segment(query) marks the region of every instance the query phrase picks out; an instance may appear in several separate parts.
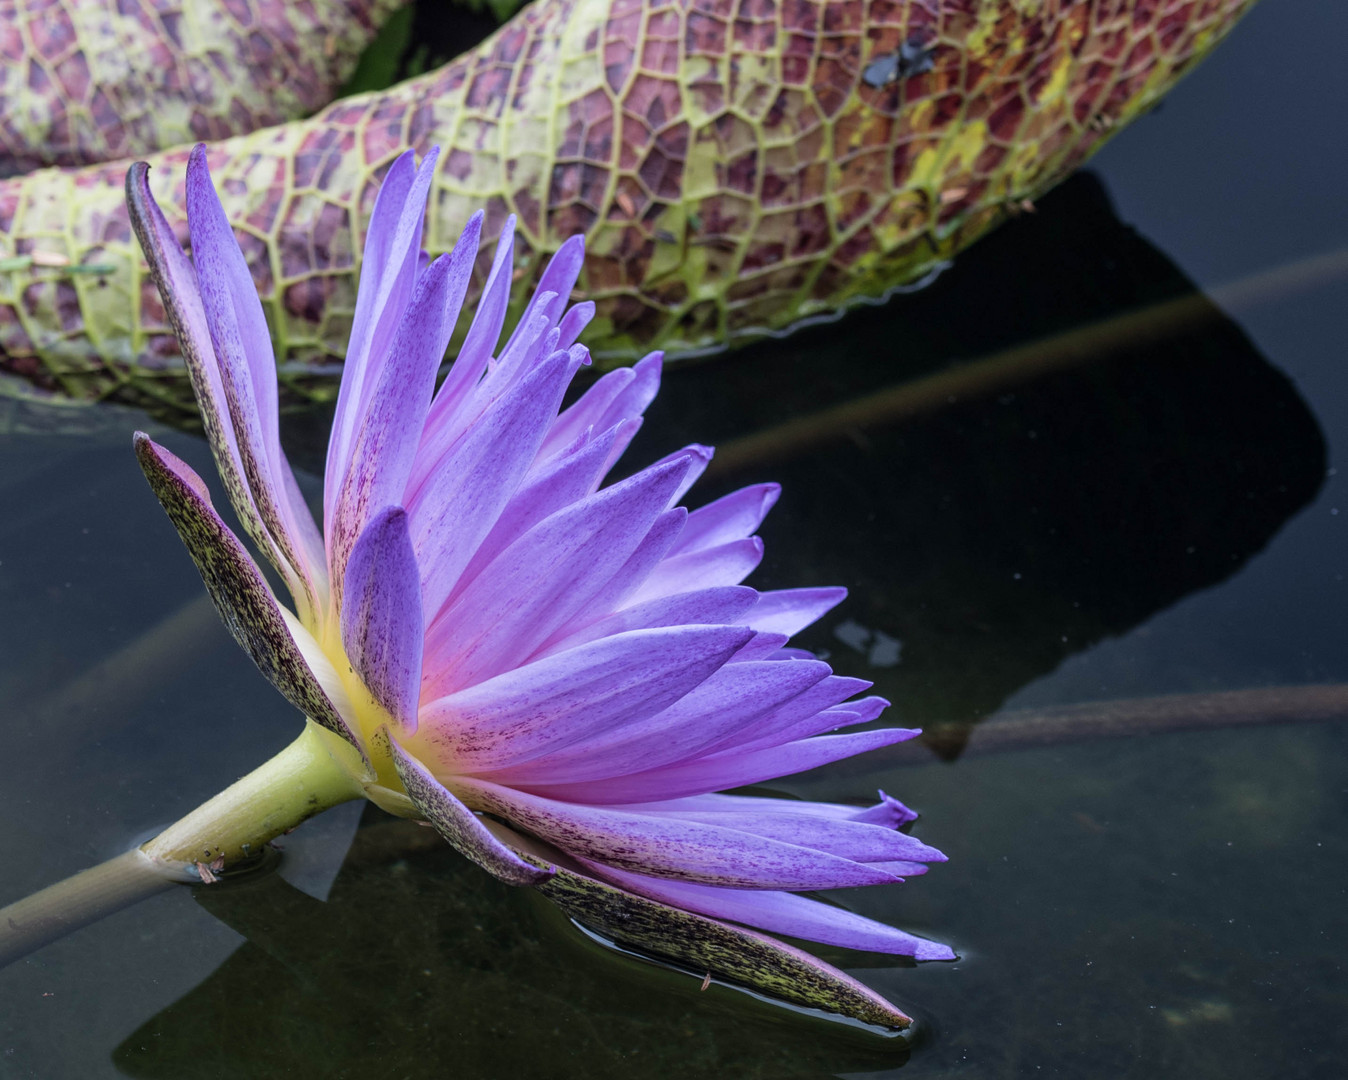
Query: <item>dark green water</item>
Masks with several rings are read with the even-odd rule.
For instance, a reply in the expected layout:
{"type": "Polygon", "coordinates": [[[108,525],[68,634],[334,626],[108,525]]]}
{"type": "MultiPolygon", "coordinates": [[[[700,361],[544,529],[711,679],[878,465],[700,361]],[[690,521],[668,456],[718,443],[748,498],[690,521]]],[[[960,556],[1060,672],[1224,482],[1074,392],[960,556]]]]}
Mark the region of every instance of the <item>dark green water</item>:
{"type": "MultiPolygon", "coordinates": [[[[226,888],[173,891],[76,934],[0,973],[0,1077],[744,1078],[901,1077],[1342,1077],[1348,1054],[1348,726],[1330,723],[1149,735],[987,755],[974,752],[999,711],[1155,695],[1348,682],[1348,503],[1335,472],[1348,429],[1348,364],[1341,331],[1348,277],[1268,272],[1347,245],[1344,12],[1313,0],[1269,0],[1156,112],[1119,137],[1084,175],[971,252],[927,292],[713,363],[673,371],[629,460],[642,462],[692,438],[738,449],[694,497],[758,479],[781,479],[787,490],[763,532],[769,551],[756,585],[846,583],[853,596],[804,642],[895,701],[887,720],[927,727],[933,750],[917,763],[862,758],[779,784],[808,797],[858,799],[881,786],[923,811],[916,830],[952,857],[922,880],[845,896],[855,909],[956,945],[959,962],[916,966],[825,950],[922,1021],[913,1048],[801,1016],[599,949],[533,896],[501,888],[414,827],[347,807],[287,837],[281,872],[226,888]],[[910,416],[840,425],[805,451],[785,440],[750,455],[744,436],[1083,325],[1099,326],[1086,361],[1046,375],[1004,370],[996,384],[910,416]],[[1155,315],[1108,321],[1177,300],[1185,321],[1159,329],[1155,315]]],[[[0,823],[0,903],[116,853],[193,806],[289,742],[299,722],[210,618],[185,618],[158,659],[93,677],[81,675],[202,594],[198,578],[138,472],[128,443],[137,415],[110,411],[91,435],[0,435],[0,823]]],[[[315,417],[292,428],[295,459],[316,462],[315,417]]],[[[171,448],[209,474],[204,443],[169,433],[171,448]]]]}

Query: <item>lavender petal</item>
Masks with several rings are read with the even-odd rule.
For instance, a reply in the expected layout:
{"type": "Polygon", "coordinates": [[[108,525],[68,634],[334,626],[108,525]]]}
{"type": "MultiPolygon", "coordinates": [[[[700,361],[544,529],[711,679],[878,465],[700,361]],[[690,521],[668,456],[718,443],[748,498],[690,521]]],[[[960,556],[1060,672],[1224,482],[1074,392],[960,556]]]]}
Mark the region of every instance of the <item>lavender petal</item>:
{"type": "Polygon", "coordinates": [[[883,729],[853,734],[822,736],[744,754],[726,753],[664,768],[609,779],[571,784],[537,785],[535,790],[549,798],[604,805],[671,799],[745,786],[804,771],[861,753],[915,737],[919,732],[908,729],[883,729]]]}
{"type": "Polygon", "coordinates": [[[742,625],[748,621],[742,618],[754,605],[758,594],[752,589],[740,585],[687,592],[622,609],[575,631],[563,638],[547,642],[540,649],[540,654],[550,654],[610,635],[641,628],[702,624],[742,625]]]}
{"type": "Polygon", "coordinates": [[[423,633],[419,569],[408,532],[407,516],[401,507],[388,507],[375,515],[353,546],[346,567],[340,616],[343,646],[355,670],[376,701],[396,720],[401,730],[410,734],[417,729],[417,708],[421,682],[423,633]]]}
{"type": "Polygon", "coordinates": [[[847,589],[839,587],[824,587],[769,591],[761,592],[759,600],[749,619],[750,624],[758,631],[783,633],[790,637],[813,623],[846,598],[847,589]]]}
{"type": "Polygon", "coordinates": [[[742,831],[662,816],[632,813],[621,807],[597,807],[545,798],[471,777],[462,777],[456,785],[466,801],[494,813],[519,828],[577,856],[647,875],[740,888],[806,890],[895,882],[895,876],[883,870],[823,852],[742,831]]]}
{"type": "Polygon", "coordinates": [[[422,706],[422,735],[415,748],[424,757],[466,773],[508,768],[572,745],[586,746],[598,734],[642,720],[674,703],[714,672],[740,646],[748,632],[734,627],[678,627],[619,634],[514,670],[422,706]]]}
{"type": "Polygon", "coordinates": [[[350,548],[374,511],[382,506],[402,504],[439,366],[470,279],[482,218],[481,212],[473,216],[452,252],[435,261],[421,277],[354,433],[351,461],[342,469],[345,479],[334,506],[329,531],[332,580],[340,582],[350,548]]]}
{"type": "Polygon", "coordinates": [[[628,891],[685,910],[807,940],[840,947],[908,956],[921,960],[954,960],[957,956],[948,946],[925,939],[834,906],[788,892],[732,889],[665,880],[633,874],[583,860],[582,865],[590,872],[628,891]]]}
{"type": "Polygon", "coordinates": [[[628,603],[636,603],[675,593],[719,586],[737,585],[757,567],[763,556],[763,543],[758,537],[751,537],[705,549],[667,556],[640,586],[628,603]]]}
{"type": "Polygon", "coordinates": [[[317,612],[319,592],[314,579],[323,573],[321,566],[310,566],[304,558],[306,529],[293,520],[298,509],[289,498],[287,475],[289,467],[280,448],[274,359],[270,338],[253,280],[210,179],[204,145],[198,144],[189,157],[186,185],[187,215],[202,304],[246,486],[268,541],[263,550],[279,555],[275,563],[301,607],[317,612]]]}
{"type": "Polygon", "coordinates": [[[433,673],[425,692],[438,697],[516,666],[579,610],[593,609],[593,599],[641,543],[683,475],[687,464],[674,461],[662,467],[645,470],[545,519],[503,552],[432,623],[427,634],[427,668],[433,673]]]}
{"type": "Polygon", "coordinates": [[[734,541],[742,540],[752,535],[780,496],[780,484],[766,483],[740,489],[691,512],[686,526],[677,543],[671,550],[671,556],[702,551],[734,541]]]}
{"type": "Polygon", "coordinates": [[[571,377],[568,354],[559,351],[518,384],[469,431],[451,455],[420,489],[408,493],[413,541],[422,564],[425,614],[434,620],[453,592],[461,574],[522,480],[571,377]]]}
{"type": "Polygon", "coordinates": [[[805,661],[786,666],[765,662],[725,665],[664,709],[645,717],[633,717],[626,723],[592,735],[583,743],[492,775],[492,780],[528,788],[540,783],[573,783],[641,772],[688,760],[749,722],[808,690],[830,673],[826,664],[805,661]]]}

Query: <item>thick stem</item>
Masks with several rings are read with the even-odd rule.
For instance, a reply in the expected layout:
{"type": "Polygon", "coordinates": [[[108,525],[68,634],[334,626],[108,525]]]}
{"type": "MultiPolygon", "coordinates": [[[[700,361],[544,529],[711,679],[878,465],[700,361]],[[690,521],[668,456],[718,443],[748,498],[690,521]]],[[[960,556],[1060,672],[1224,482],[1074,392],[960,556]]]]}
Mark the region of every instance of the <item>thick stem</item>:
{"type": "Polygon", "coordinates": [[[345,745],[329,738],[315,725],[308,722],[300,736],[280,753],[174,824],[143,846],[69,878],[0,909],[0,968],[5,965],[85,925],[179,883],[211,880],[196,864],[229,863],[256,853],[270,840],[324,810],[365,794],[357,778],[362,765],[354,750],[345,761],[345,745]]]}

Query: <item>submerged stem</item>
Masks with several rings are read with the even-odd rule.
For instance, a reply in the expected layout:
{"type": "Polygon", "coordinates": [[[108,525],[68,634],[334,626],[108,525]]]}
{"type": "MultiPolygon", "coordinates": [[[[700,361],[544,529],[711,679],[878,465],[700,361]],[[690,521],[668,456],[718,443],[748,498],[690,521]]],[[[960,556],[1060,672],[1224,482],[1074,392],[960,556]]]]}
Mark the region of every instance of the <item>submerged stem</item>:
{"type": "MultiPolygon", "coordinates": [[[[309,721],[298,738],[278,754],[143,845],[0,909],[0,968],[81,927],[176,884],[207,881],[196,864],[212,864],[222,859],[225,865],[261,851],[267,842],[325,809],[364,795],[352,762],[340,762],[333,756],[345,750],[309,721]]],[[[359,768],[359,757],[352,751],[355,768],[359,768]]]]}

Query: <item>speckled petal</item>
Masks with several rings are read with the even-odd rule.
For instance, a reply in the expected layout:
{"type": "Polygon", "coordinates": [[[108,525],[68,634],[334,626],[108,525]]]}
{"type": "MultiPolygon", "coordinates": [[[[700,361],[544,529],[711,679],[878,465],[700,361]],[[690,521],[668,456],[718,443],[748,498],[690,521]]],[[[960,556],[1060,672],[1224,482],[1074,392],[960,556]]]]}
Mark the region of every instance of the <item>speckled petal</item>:
{"type": "Polygon", "coordinates": [[[227,628],[268,679],[294,706],[359,749],[359,742],[313,674],[290,635],[283,613],[253,560],[211,506],[204,483],[190,468],[143,433],[135,434],[136,454],[151,486],[188,549],[227,628]]]}
{"type": "Polygon", "coordinates": [[[499,879],[511,885],[538,885],[550,879],[556,871],[553,867],[526,862],[491,833],[477,816],[439,783],[424,766],[401,747],[390,734],[390,747],[396,771],[414,805],[448,843],[466,857],[499,879]]]}
{"type": "Polygon", "coordinates": [[[259,512],[246,480],[240,449],[203,305],[196,272],[149,190],[148,167],[144,162],[133,164],[127,174],[126,189],[130,217],[180,343],[218,469],[235,512],[251,538],[279,570],[285,563],[259,512]]]}
{"type": "Polygon", "coordinates": [[[812,849],[742,831],[660,816],[626,812],[624,807],[597,807],[545,798],[468,776],[455,780],[455,789],[466,803],[495,814],[571,854],[647,875],[742,888],[804,890],[891,883],[899,879],[881,869],[812,849]]]}
{"type": "Polygon", "coordinates": [[[911,1025],[911,1019],[874,991],[808,953],[755,932],[730,925],[607,884],[590,877],[562,869],[539,889],[576,921],[613,940],[680,963],[697,975],[705,972],[803,1007],[822,1009],[873,1025],[901,1029],[911,1025]]]}
{"type": "Polygon", "coordinates": [[[303,537],[313,525],[307,511],[291,503],[288,480],[289,467],[280,446],[275,365],[271,342],[255,285],[210,179],[204,145],[193,149],[187,168],[186,197],[193,262],[196,268],[202,306],[246,484],[252,504],[270,541],[265,549],[280,556],[275,563],[303,610],[318,611],[321,588],[316,579],[324,575],[322,566],[310,566],[305,557],[311,547],[303,537]]]}

